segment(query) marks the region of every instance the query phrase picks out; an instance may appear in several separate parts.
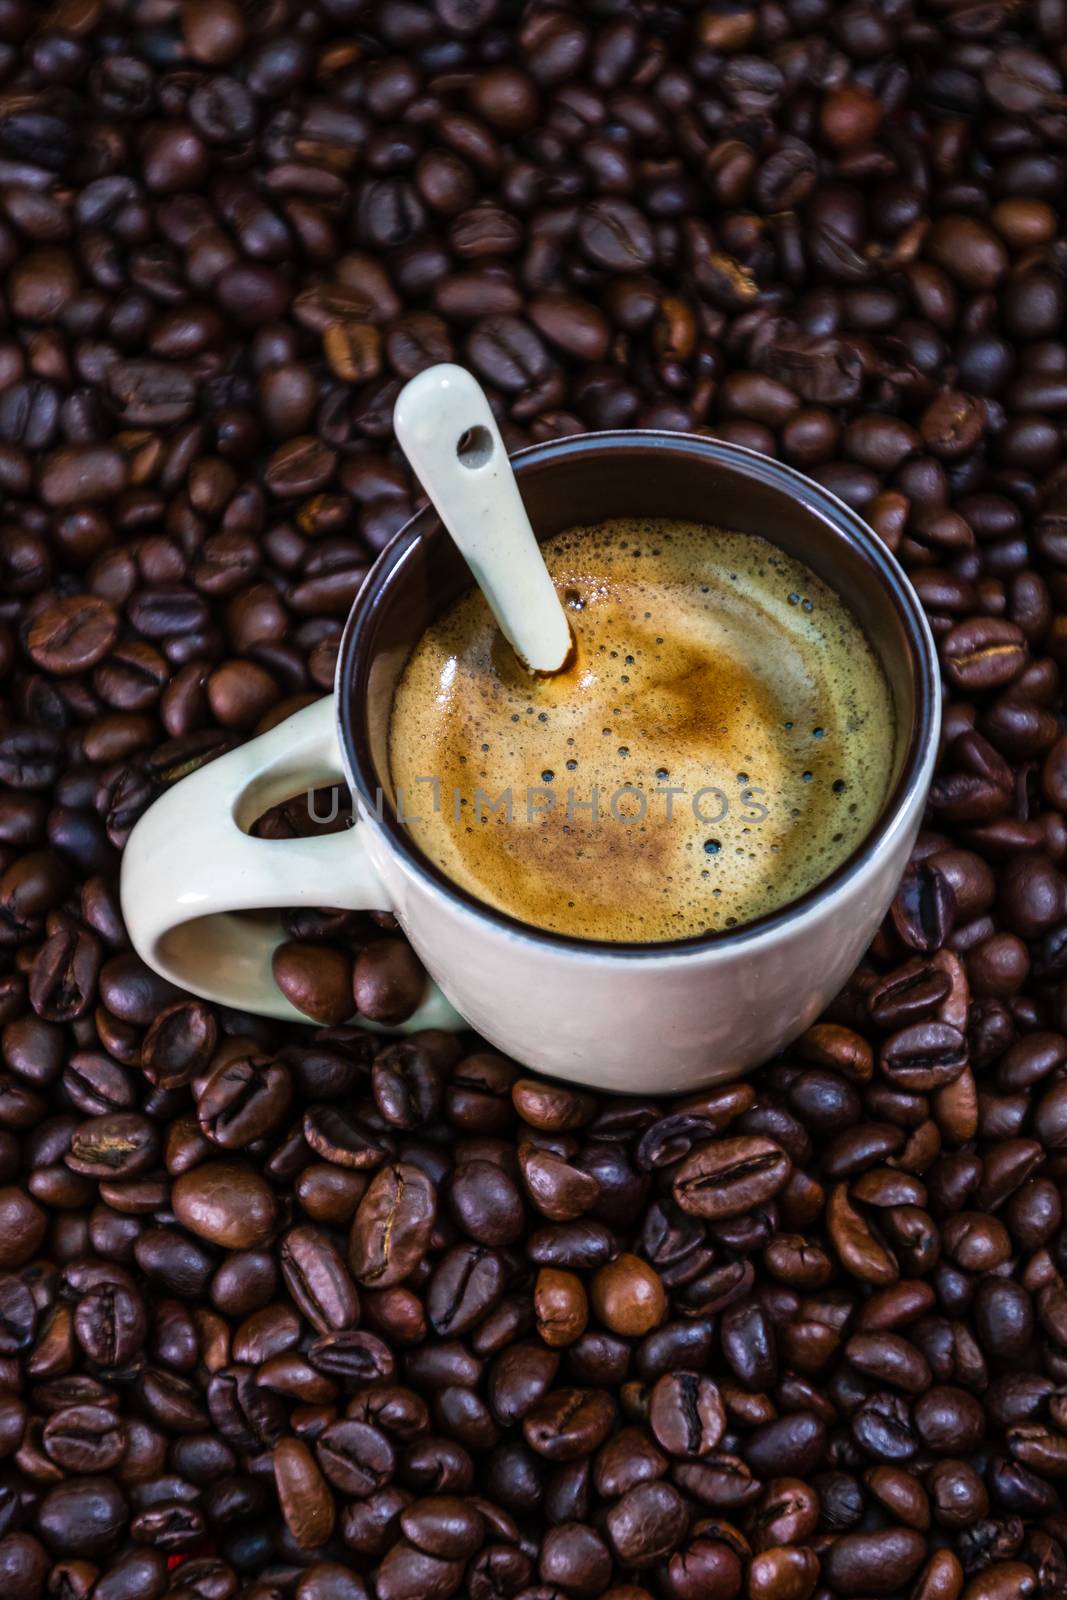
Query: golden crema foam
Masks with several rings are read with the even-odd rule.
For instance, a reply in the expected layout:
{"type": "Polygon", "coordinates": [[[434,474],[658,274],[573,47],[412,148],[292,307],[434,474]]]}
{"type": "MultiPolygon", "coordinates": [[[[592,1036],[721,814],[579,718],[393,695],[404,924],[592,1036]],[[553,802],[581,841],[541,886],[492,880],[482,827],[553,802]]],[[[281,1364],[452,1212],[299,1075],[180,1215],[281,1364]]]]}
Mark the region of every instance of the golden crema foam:
{"type": "Polygon", "coordinates": [[[537,680],[520,667],[477,588],[462,598],[420,638],[398,687],[390,731],[391,772],[413,839],[432,862],[478,899],[540,928],[614,942],[667,941],[740,925],[792,901],[826,877],[863,840],[888,794],[894,739],[892,701],[882,669],[850,610],[813,572],[762,538],[684,522],[641,518],[573,528],[541,548],[572,625],[576,646],[573,663],[556,677],[537,680]]]}

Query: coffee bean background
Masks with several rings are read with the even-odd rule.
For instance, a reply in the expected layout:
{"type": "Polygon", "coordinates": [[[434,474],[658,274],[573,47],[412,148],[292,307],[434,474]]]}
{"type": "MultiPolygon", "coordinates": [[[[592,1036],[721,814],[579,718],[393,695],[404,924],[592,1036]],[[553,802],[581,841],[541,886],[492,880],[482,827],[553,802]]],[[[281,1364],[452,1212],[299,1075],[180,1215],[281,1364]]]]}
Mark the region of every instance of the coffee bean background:
{"type": "MultiPolygon", "coordinates": [[[[0,1],[0,1590],[12,1600],[918,1600],[1050,1600],[1067,1592],[1067,730],[1061,676],[1067,661],[1067,97],[1067,4],[1056,0],[37,0],[0,1]],[[468,363],[488,387],[509,447],[592,428],[702,429],[791,461],[859,509],[912,574],[939,641],[947,700],[944,748],[916,858],[867,959],[827,1016],[760,1074],[674,1103],[607,1098],[532,1079],[470,1036],[381,1041],[358,1024],[410,1015],[423,975],[390,917],[295,911],[274,973],[316,1027],[280,1027],[178,994],[131,954],[116,899],[120,852],[137,817],[172,782],[330,689],[341,624],[371,562],[418,503],[391,439],[391,407],[404,380],[447,358],[468,363]]],[[[256,825],[274,839],[320,827],[301,798],[256,825]]]]}

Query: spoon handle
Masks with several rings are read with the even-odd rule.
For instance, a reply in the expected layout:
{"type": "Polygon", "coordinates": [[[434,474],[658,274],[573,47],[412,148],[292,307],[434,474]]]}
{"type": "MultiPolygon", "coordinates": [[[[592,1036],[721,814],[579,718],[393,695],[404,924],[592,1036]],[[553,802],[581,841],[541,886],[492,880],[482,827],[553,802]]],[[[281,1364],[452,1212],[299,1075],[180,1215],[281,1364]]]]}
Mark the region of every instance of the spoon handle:
{"type": "Polygon", "coordinates": [[[396,401],[394,419],[395,434],[410,464],[446,528],[467,561],[501,629],[523,664],[534,672],[550,674],[562,668],[573,646],[569,624],[540,552],[487,397],[472,374],[455,364],[440,364],[422,372],[408,383],[396,401]]]}

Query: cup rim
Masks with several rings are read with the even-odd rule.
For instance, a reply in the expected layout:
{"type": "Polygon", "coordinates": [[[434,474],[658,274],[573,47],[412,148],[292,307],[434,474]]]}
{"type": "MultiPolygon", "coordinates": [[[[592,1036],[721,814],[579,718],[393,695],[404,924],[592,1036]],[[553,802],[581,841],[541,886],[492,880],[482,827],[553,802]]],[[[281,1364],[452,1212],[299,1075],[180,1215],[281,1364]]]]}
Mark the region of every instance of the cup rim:
{"type": "Polygon", "coordinates": [[[525,447],[509,456],[520,480],[530,470],[584,454],[605,455],[624,449],[633,454],[687,454],[733,470],[792,495],[821,517],[872,566],[898,616],[913,652],[915,703],[905,760],[875,824],[851,853],[817,884],[774,910],[741,925],[668,941],[617,942],[571,935],[537,927],[484,902],[449,878],[420,848],[389,808],[378,804],[379,783],[364,719],[355,709],[364,704],[369,666],[365,646],[386,592],[417,543],[439,520],[432,504],[425,504],[401,527],[377,557],[353,603],[340,640],[335,675],[336,712],[344,770],[362,821],[373,818],[410,871],[433,885],[456,908],[515,938],[573,954],[644,960],[733,951],[781,930],[819,907],[860,878],[893,833],[911,800],[928,779],[940,724],[940,676],[933,635],[914,588],[894,556],[859,514],[833,493],[790,466],[754,450],[704,435],[653,429],[618,429],[567,436],[525,447]]]}

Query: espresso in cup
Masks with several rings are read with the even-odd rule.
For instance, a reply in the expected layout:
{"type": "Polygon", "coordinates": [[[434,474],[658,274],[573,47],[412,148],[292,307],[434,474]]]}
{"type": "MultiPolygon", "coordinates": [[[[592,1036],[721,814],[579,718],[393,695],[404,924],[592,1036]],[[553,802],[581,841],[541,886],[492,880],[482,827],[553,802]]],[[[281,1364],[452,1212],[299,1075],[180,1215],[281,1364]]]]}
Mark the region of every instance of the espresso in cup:
{"type": "Polygon", "coordinates": [[[821,881],[864,840],[887,798],[894,750],[893,701],[882,667],[847,604],[808,568],[763,538],[691,522],[641,518],[573,528],[546,541],[541,551],[571,621],[575,651],[564,671],[543,679],[525,672],[502,636],[479,589],[468,592],[422,634],[398,685],[390,728],[390,761],[399,812],[420,848],[446,875],[478,899],[540,929],[617,943],[670,941],[743,925],[794,900],[821,881]]]}

